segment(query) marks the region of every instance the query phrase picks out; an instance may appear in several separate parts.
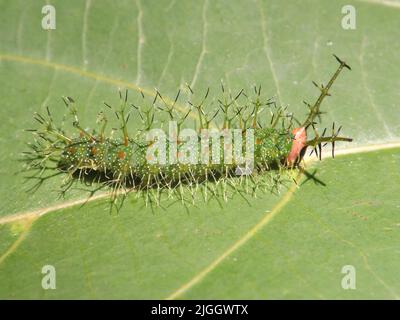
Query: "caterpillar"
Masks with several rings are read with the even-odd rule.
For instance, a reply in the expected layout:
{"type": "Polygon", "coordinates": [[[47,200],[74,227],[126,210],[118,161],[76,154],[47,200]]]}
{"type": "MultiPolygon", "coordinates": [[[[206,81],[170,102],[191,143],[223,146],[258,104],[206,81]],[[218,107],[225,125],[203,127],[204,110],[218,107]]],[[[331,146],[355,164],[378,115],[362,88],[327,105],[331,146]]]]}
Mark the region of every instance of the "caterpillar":
{"type": "Polygon", "coordinates": [[[26,130],[34,135],[33,142],[28,143],[29,150],[24,153],[25,170],[34,172],[29,178],[38,179],[33,189],[37,188],[47,179],[60,174],[64,175],[60,193],[64,194],[77,183],[90,182],[90,196],[103,189],[109,189],[110,209],[120,209],[129,193],[133,192],[144,197],[147,204],[162,205],[163,197],[176,199],[185,204],[188,199],[193,202],[199,192],[206,200],[222,195],[226,201],[230,192],[242,194],[243,190],[254,195],[260,189],[277,190],[285,173],[300,167],[307,148],[321,159],[322,148],[328,143],[332,144],[332,157],[337,142],[352,142],[351,138],[340,136],[341,126],[336,130],[333,122],[331,135],[325,136],[327,128],[320,135],[315,127],[322,114],[320,107],[325,97],[330,96],[330,89],[343,68],[351,69],[347,63],[335,56],[339,66],[325,87],[314,84],[321,92],[313,105],[305,102],[308,109],[307,116],[300,122],[286,107],[278,106],[273,98],[264,98],[261,92],[261,86],[255,87],[251,95],[242,90],[234,95],[221,86],[222,96],[209,102],[210,88],[196,103],[193,98],[194,91],[187,85],[188,99],[184,113],[176,110],[182,95],[180,89],[173,101],[165,99],[157,90],[150,103],[141,92],[142,100],[134,104],[128,102],[128,91],[118,93],[120,102],[116,108],[104,102],[107,109],[114,113],[119,126],[107,136],[108,117],[104,111],[99,112],[97,119],[98,129],[91,131],[83,127],[79,119],[77,103],[71,97],[62,97],[72,119],[72,124],[76,133],[72,135],[67,134],[63,128],[54,124],[53,117],[48,107],[45,115],[36,112],[34,118],[40,127],[26,130]],[[127,127],[131,114],[140,119],[141,127],[133,132],[127,127]],[[184,128],[189,118],[196,118],[194,128],[184,128]]]}

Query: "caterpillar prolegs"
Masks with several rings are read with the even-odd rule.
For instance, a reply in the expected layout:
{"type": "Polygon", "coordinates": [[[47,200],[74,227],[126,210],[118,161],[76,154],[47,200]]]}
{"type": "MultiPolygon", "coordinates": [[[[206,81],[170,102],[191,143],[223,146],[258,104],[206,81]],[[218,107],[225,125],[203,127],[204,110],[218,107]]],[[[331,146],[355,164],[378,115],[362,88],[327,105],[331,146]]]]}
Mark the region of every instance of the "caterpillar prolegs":
{"type": "Polygon", "coordinates": [[[323,146],[331,142],[333,157],[336,142],[353,140],[339,135],[340,129],[336,130],[333,123],[331,135],[325,136],[326,128],[320,136],[315,126],[321,114],[320,107],[325,97],[330,95],[329,90],[343,68],[351,69],[346,63],[335,56],[340,65],[325,87],[314,84],[321,92],[314,104],[307,104],[308,113],[304,121],[300,121],[284,107],[276,105],[273,99],[264,98],[259,87],[255,87],[250,95],[243,90],[234,95],[221,86],[221,97],[210,99],[210,89],[196,101],[192,88],[187,86],[189,97],[184,112],[176,110],[183,96],[180,90],[173,101],[166,100],[157,90],[152,101],[147,101],[142,92],[142,100],[133,104],[128,102],[128,92],[120,93],[120,104],[116,107],[105,105],[116,117],[120,127],[107,136],[108,119],[105,112],[100,112],[97,117],[98,129],[91,131],[84,129],[79,119],[77,103],[70,97],[63,97],[77,134],[69,136],[62,127],[55,125],[51,112],[47,107],[47,115],[34,114],[40,125],[38,129],[29,129],[35,137],[24,157],[27,171],[33,171],[32,177],[38,180],[37,187],[46,179],[58,174],[65,175],[61,189],[63,195],[77,183],[91,181],[90,196],[101,189],[109,189],[110,208],[120,208],[129,193],[133,192],[145,198],[147,204],[161,205],[164,197],[177,199],[183,203],[192,202],[200,195],[206,200],[213,197],[227,199],[235,194],[250,193],[255,195],[259,189],[277,191],[287,173],[299,168],[307,147],[320,158],[323,146]],[[128,125],[129,120],[132,115],[140,118],[141,127],[132,132],[128,125]],[[190,118],[196,118],[194,128],[185,127],[190,118]]]}

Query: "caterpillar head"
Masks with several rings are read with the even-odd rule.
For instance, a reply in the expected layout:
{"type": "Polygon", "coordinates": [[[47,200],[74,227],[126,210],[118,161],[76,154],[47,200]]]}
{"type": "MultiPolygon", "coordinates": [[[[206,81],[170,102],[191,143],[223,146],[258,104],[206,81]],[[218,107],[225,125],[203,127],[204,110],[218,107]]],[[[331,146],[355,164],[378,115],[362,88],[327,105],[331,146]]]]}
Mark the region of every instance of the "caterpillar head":
{"type": "Polygon", "coordinates": [[[295,163],[298,158],[299,160],[301,156],[301,152],[306,145],[307,139],[306,128],[304,127],[298,127],[300,128],[295,128],[291,131],[294,136],[291,150],[287,158],[288,165],[289,164],[293,164],[295,163]]]}

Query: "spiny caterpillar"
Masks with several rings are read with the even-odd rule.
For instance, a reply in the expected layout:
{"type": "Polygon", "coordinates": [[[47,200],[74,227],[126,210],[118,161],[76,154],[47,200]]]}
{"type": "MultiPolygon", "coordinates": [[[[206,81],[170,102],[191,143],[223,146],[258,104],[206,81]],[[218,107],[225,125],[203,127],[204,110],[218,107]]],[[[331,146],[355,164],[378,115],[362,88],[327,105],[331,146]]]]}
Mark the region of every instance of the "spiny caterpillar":
{"type": "Polygon", "coordinates": [[[37,188],[45,179],[60,174],[65,175],[60,193],[65,194],[75,183],[89,181],[96,187],[89,190],[91,195],[104,188],[110,189],[110,207],[119,209],[130,192],[144,196],[146,203],[161,205],[163,197],[178,199],[184,204],[189,200],[193,202],[199,192],[205,199],[223,196],[225,201],[232,194],[250,193],[254,195],[259,189],[277,190],[284,177],[283,172],[298,168],[308,147],[320,158],[322,149],[328,143],[332,143],[332,156],[334,156],[335,143],[339,141],[352,141],[352,139],[340,136],[334,125],[330,136],[325,136],[326,130],[320,135],[315,127],[315,120],[321,116],[320,106],[325,97],[330,95],[329,90],[343,68],[351,69],[345,62],[335,56],[340,65],[326,86],[314,84],[321,92],[314,104],[305,103],[309,109],[305,120],[301,122],[288,112],[286,107],[278,107],[272,99],[264,99],[261,95],[261,87],[255,88],[251,96],[242,91],[235,95],[228,94],[222,84],[222,98],[208,102],[210,89],[197,103],[193,99],[193,91],[188,85],[189,95],[186,111],[178,113],[177,108],[180,95],[179,90],[174,101],[166,101],[157,90],[153,102],[147,103],[142,92],[143,104],[128,104],[127,91],[124,96],[120,91],[120,104],[116,109],[105,103],[115,114],[120,127],[113,130],[111,136],[106,136],[107,118],[103,111],[98,114],[99,129],[91,132],[83,128],[79,120],[76,104],[72,98],[65,97],[64,101],[73,119],[73,126],[79,134],[72,136],[67,134],[64,129],[54,125],[53,117],[48,108],[46,117],[36,112],[35,117],[41,128],[28,130],[36,136],[34,142],[28,144],[31,151],[25,152],[26,170],[33,170],[34,174],[30,178],[38,179],[37,188]],[[140,117],[141,127],[132,134],[127,126],[131,113],[140,117]],[[194,129],[183,128],[189,116],[196,118],[194,129]],[[120,137],[112,137],[115,130],[120,132],[120,137]],[[312,139],[307,139],[310,129],[314,134],[312,139]],[[214,126],[219,118],[221,126],[214,126]],[[169,135],[162,130],[169,127],[169,135]]]}

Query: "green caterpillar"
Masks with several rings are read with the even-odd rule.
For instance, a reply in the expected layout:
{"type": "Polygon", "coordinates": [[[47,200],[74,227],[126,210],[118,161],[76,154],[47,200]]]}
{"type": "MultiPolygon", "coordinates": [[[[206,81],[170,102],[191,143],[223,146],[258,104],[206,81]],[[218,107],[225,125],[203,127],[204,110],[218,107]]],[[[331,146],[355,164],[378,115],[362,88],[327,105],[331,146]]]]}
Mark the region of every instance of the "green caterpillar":
{"type": "Polygon", "coordinates": [[[48,108],[46,117],[36,113],[35,118],[40,124],[40,129],[29,129],[35,136],[35,141],[29,144],[30,151],[25,152],[26,169],[36,171],[33,177],[39,179],[38,185],[49,177],[45,173],[50,171],[65,175],[61,193],[67,192],[76,182],[89,179],[97,186],[90,194],[107,187],[111,189],[110,198],[111,207],[120,208],[128,193],[134,191],[139,195],[144,195],[147,202],[161,204],[163,194],[184,201],[187,194],[193,200],[199,188],[207,200],[208,194],[218,196],[218,188],[222,188],[222,194],[227,200],[227,188],[238,192],[243,185],[253,193],[263,185],[262,178],[265,172],[276,172],[274,176],[268,176],[270,189],[276,188],[283,170],[298,167],[307,147],[320,156],[323,144],[332,143],[332,152],[337,141],[351,141],[351,139],[339,136],[339,130],[332,129],[332,135],[325,137],[326,129],[321,136],[316,132],[314,119],[321,114],[320,106],[336,78],[344,67],[350,69],[346,63],[335,56],[340,65],[326,86],[320,86],[320,95],[313,105],[308,105],[310,111],[304,122],[300,122],[283,107],[277,107],[273,100],[261,98],[261,88],[255,88],[252,96],[247,95],[243,90],[233,97],[225,92],[222,85],[222,98],[216,100],[217,109],[207,113],[205,107],[209,92],[197,103],[189,101],[187,111],[182,115],[175,109],[180,96],[180,90],[173,102],[166,102],[160,93],[156,92],[154,100],[148,106],[144,103],[138,106],[128,103],[127,90],[124,96],[120,93],[120,105],[115,109],[105,103],[108,108],[113,109],[120,126],[121,137],[106,137],[106,130],[108,122],[104,112],[99,113],[97,121],[100,125],[98,131],[89,132],[81,126],[75,101],[68,97],[63,99],[73,118],[73,125],[80,134],[74,138],[55,125],[48,108]],[[142,128],[131,135],[127,125],[131,114],[138,114],[142,123],[142,128]],[[196,118],[196,129],[184,128],[188,116],[196,118]],[[313,128],[315,137],[307,141],[308,128],[313,128]],[[155,120],[160,113],[165,116],[159,121],[160,127],[156,129],[155,120]],[[219,128],[214,125],[218,116],[222,123],[219,128]],[[162,130],[168,125],[168,133],[162,130]]]}

